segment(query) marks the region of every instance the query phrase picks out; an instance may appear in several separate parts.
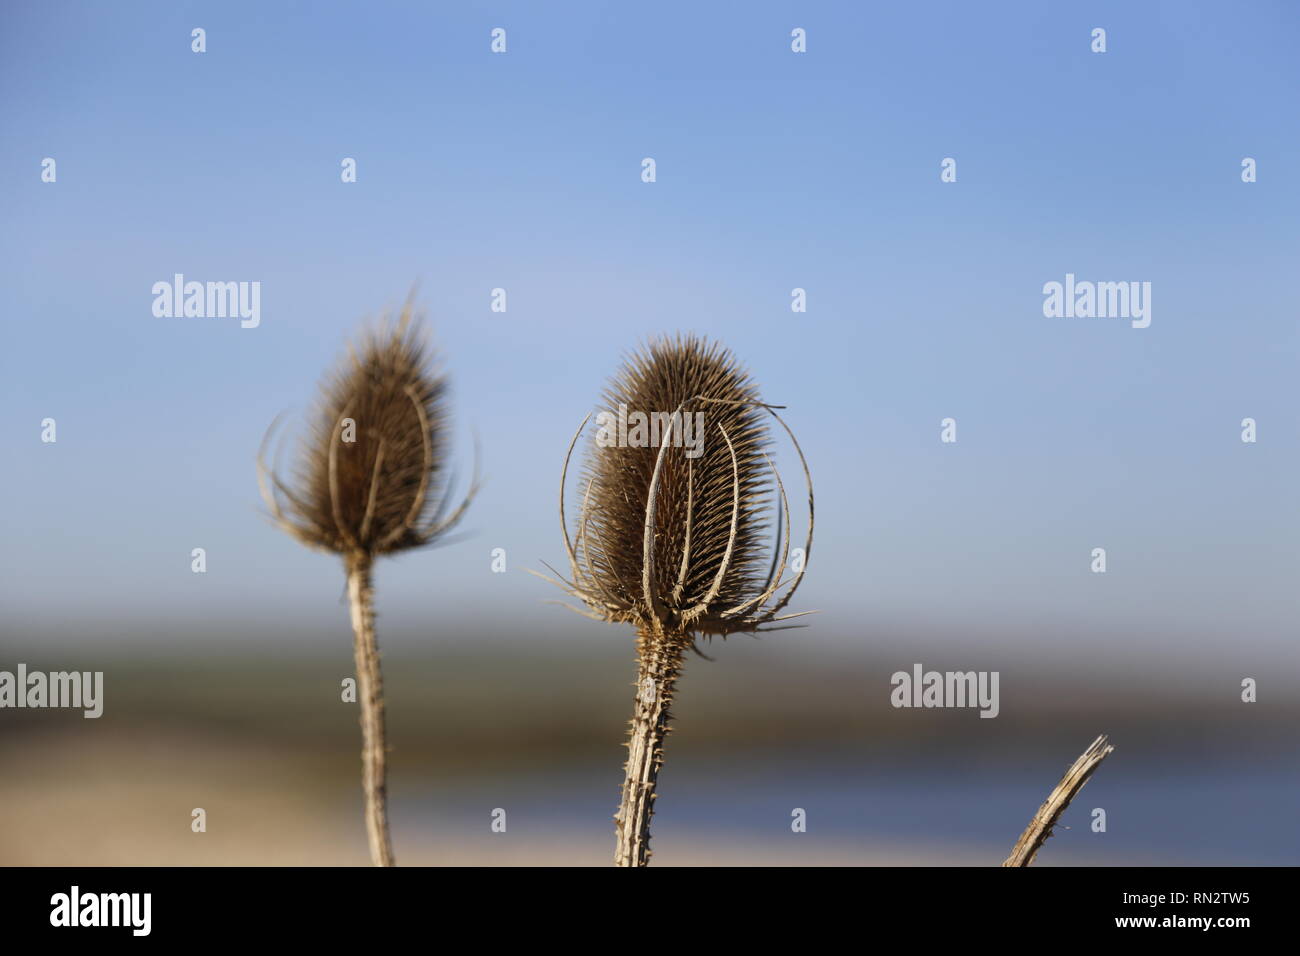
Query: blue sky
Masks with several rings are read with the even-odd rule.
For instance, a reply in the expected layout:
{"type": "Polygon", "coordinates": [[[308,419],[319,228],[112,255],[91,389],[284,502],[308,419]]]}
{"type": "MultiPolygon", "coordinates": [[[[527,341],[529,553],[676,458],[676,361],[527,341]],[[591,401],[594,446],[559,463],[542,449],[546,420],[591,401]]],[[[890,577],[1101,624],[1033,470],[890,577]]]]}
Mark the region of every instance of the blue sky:
{"type": "Polygon", "coordinates": [[[553,504],[564,445],[625,350],[652,333],[691,328],[725,340],[788,413],[815,470],[820,528],[807,580],[794,606],[825,612],[798,640],[840,649],[922,632],[959,644],[1055,645],[1214,660],[1231,650],[1267,667],[1294,664],[1300,447],[1296,382],[1300,127],[1295,122],[1300,11],[1289,3],[717,4],[261,4],[13,2],[0,11],[0,303],[4,317],[0,433],[5,448],[0,593],[16,643],[37,632],[83,639],[203,622],[252,639],[270,622],[345,627],[337,561],[306,552],[260,518],[252,456],[273,416],[306,410],[319,377],[363,318],[402,301],[415,282],[454,379],[461,457],[468,469],[471,425],[482,434],[488,485],[455,545],[390,561],[380,569],[380,612],[418,628],[435,611],[451,639],[475,625],[524,639],[537,628],[587,639],[607,631],[538,602],[554,595],[522,569],[563,558],[553,504]],[[190,279],[261,281],[262,326],[244,330],[233,320],[155,319],[150,287],[180,271],[190,279]],[[1152,282],[1153,324],[1043,317],[1041,286],[1065,277],[1152,282]],[[491,548],[507,548],[510,572],[490,574],[491,548]],[[507,29],[508,54],[489,53],[491,28],[507,29]],[[190,574],[190,549],[207,549],[208,574],[190,574]],[[42,418],[58,419],[58,444],[39,442],[42,418]],[[939,421],[957,419],[958,443],[940,444],[939,421]],[[1107,575],[1087,570],[1096,546],[1108,549],[1107,575]],[[342,158],[357,158],[358,183],[340,183],[342,158]],[[791,28],[807,29],[808,53],[790,52],[791,28]],[[807,289],[808,313],[790,312],[791,288],[807,289]],[[1259,421],[1256,445],[1238,439],[1245,416],[1259,421]],[[507,289],[509,312],[489,311],[492,288],[507,289]],[[957,159],[958,182],[939,182],[942,158],[957,159]],[[1244,156],[1258,160],[1259,182],[1240,182],[1244,156]],[[207,30],[207,53],[190,52],[191,28],[207,30]],[[45,156],[57,159],[58,182],[39,181],[45,156]],[[640,182],[644,156],[656,158],[658,182],[640,182]],[[1107,53],[1088,49],[1096,26],[1107,29],[1107,53]]]}

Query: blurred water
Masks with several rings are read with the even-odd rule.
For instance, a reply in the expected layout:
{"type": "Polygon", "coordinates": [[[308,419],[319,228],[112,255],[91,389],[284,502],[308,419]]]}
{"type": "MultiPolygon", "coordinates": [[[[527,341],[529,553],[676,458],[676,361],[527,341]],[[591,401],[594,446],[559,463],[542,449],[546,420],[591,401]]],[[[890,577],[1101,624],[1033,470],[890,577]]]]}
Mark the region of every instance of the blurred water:
{"type": "MultiPolygon", "coordinates": [[[[882,848],[901,854],[914,844],[930,863],[937,848],[946,862],[1000,862],[1069,762],[1053,773],[983,763],[941,771],[933,765],[853,766],[813,759],[790,759],[758,768],[686,760],[670,761],[663,774],[655,822],[657,862],[670,865],[680,838],[741,845],[756,858],[769,851],[788,861],[791,847],[807,846],[810,863],[831,844],[844,854],[861,850],[864,860],[882,848]],[[794,834],[790,826],[794,807],[807,811],[807,833],[794,834]]],[[[1111,757],[1081,791],[1038,859],[1040,865],[1295,865],[1300,862],[1300,822],[1291,810],[1300,787],[1300,763],[1293,752],[1267,764],[1218,765],[1211,774],[1170,766],[1131,766],[1111,757]],[[1091,832],[1092,810],[1098,806],[1106,811],[1106,833],[1091,832]]],[[[526,841],[562,834],[577,834],[584,852],[595,842],[598,855],[612,845],[612,818],[621,777],[614,766],[592,766],[450,786],[431,783],[415,798],[394,792],[394,821],[399,828],[418,829],[430,840],[471,841],[490,863],[504,835],[489,831],[492,809],[506,809],[509,839],[526,841]]]]}

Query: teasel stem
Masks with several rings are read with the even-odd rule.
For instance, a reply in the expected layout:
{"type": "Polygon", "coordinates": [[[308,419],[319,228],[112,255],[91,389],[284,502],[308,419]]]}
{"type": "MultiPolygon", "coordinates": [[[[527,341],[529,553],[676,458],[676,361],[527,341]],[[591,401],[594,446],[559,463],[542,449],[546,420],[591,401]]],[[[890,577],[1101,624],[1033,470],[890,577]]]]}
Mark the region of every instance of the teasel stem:
{"type": "Polygon", "coordinates": [[[638,670],[633,712],[627,745],[628,751],[620,808],[615,818],[617,842],[614,865],[622,867],[645,867],[650,859],[650,827],[657,795],[657,780],[664,758],[663,746],[670,729],[670,707],[676,681],[682,670],[685,652],[691,643],[690,638],[656,633],[644,627],[638,634],[638,670]]]}
{"type": "Polygon", "coordinates": [[[1068,770],[1036,813],[1014,847],[1009,857],[1002,863],[1002,867],[1028,867],[1033,861],[1038,851],[1049,837],[1065,810],[1102,762],[1115,749],[1109,743],[1108,735],[1099,735],[1068,770]]]}
{"type": "Polygon", "coordinates": [[[347,580],[353,630],[356,674],[363,742],[362,756],[366,827],[372,861],[375,866],[394,866],[387,814],[386,783],[386,736],[382,679],[373,608],[372,557],[366,552],[356,552],[347,558],[347,580]]]}

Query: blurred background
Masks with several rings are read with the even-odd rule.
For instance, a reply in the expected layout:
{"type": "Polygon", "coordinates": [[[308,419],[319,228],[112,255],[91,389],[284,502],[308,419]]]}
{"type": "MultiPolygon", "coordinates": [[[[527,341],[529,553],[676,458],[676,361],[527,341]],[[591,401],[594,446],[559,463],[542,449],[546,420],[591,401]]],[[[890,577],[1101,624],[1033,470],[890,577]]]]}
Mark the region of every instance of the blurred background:
{"type": "MultiPolygon", "coordinates": [[[[870,8],[839,4],[380,3],[328,9],[306,3],[16,3],[0,10],[0,316],[0,489],[0,669],[104,671],[105,713],[0,709],[0,864],[365,864],[356,707],[339,699],[353,661],[341,566],[279,534],[262,515],[252,460],[274,416],[301,422],[320,377],[364,319],[401,304],[414,284],[454,381],[458,460],[468,475],[477,428],[488,482],[454,543],[380,564],[376,591],[390,721],[393,836],[399,864],[608,864],[634,674],[632,634],[542,603],[561,595],[524,570],[564,560],[554,503],[565,444],[627,349],[657,332],[692,329],[728,343],[796,430],[817,481],[818,538],[793,610],[819,609],[805,629],[717,643],[686,665],[655,824],[655,864],[998,864],[1066,767],[1102,731],[1117,748],[1076,800],[1036,864],[1293,864],[1300,861],[1297,612],[1297,228],[1297,10],[1288,3],[1019,3],[870,8]],[[1000,671],[1001,714],[891,708],[889,675],[918,663],[929,669],[1000,671]],[[1065,277],[1152,282],[1152,322],[1044,318],[1042,285],[1065,277]],[[195,281],[260,281],[262,322],[153,317],[151,287],[178,272],[195,281]],[[1242,157],[1258,160],[1258,183],[1240,181],[1242,157]],[[1240,702],[1242,679],[1259,681],[1258,703],[1240,702]],[[1094,547],[1107,548],[1107,574],[1090,573],[1094,547]],[[1107,29],[1107,53],[1090,52],[1092,28],[1107,29]],[[190,832],[192,808],[208,811],[207,833],[190,832]],[[808,312],[791,312],[791,289],[807,289],[808,312]],[[943,158],[957,160],[957,183],[939,182],[943,158]],[[808,53],[790,52],[793,28],[807,30],[808,53]],[[495,27],[507,30],[508,53],[489,52],[495,27]],[[1089,830],[1092,807],[1107,810],[1107,832],[1089,830]],[[57,183],[41,182],[42,158],[57,159],[57,183]],[[1257,443],[1239,440],[1244,417],[1258,421],[1257,443]],[[56,419],[58,443],[41,442],[42,419],[56,419]],[[508,312],[490,311],[492,289],[507,290],[508,312]],[[642,158],[657,160],[657,182],[641,182],[642,158]],[[957,420],[957,443],[938,440],[946,417],[957,420]],[[207,53],[191,52],[193,28],[206,29],[207,53]],[[807,833],[791,832],[793,809],[807,811],[807,833]]],[[[798,466],[784,445],[776,456],[792,486],[798,466]]]]}

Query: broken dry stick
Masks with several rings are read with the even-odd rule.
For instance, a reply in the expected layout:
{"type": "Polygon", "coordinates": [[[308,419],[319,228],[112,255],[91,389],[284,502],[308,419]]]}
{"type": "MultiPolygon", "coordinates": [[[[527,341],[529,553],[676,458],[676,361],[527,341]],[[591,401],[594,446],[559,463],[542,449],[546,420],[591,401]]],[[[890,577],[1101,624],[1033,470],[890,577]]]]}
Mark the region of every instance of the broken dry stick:
{"type": "Polygon", "coordinates": [[[1070,802],[1113,748],[1109,745],[1107,736],[1103,734],[1098,737],[1072,765],[1038,810],[1021,836],[1007,859],[1001,864],[1005,867],[1025,867],[1029,866],[1070,802]]]}

